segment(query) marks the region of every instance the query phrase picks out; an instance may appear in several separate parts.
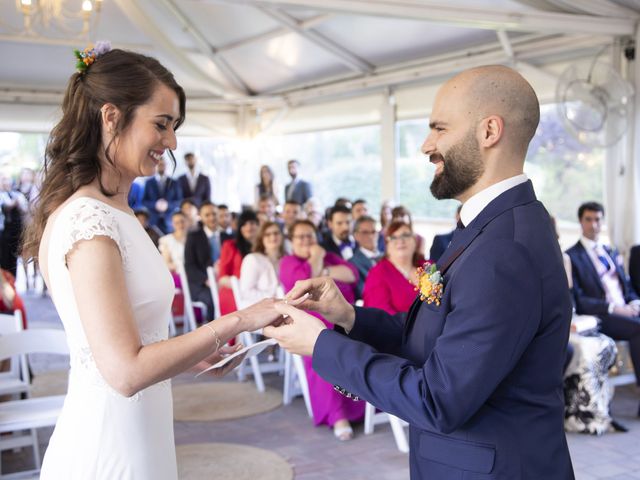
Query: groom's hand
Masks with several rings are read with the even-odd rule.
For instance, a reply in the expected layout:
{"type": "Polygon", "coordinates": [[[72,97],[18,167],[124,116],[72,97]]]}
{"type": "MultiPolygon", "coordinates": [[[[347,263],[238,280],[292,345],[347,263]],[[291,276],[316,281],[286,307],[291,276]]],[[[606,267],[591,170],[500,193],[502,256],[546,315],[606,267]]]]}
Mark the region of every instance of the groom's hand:
{"type": "Polygon", "coordinates": [[[355,319],[355,311],[353,307],[343,296],[333,280],[329,277],[320,277],[298,281],[285,297],[289,302],[293,302],[302,297],[305,293],[309,294],[308,298],[297,306],[302,309],[319,313],[328,321],[344,328],[347,332],[352,329],[355,319]]]}
{"type": "Polygon", "coordinates": [[[305,356],[311,356],[317,339],[320,334],[326,327],[322,321],[315,317],[293,306],[282,302],[275,304],[275,309],[283,315],[287,315],[286,321],[279,326],[268,326],[264,328],[263,333],[265,336],[276,339],[281,347],[292,353],[305,356]]]}

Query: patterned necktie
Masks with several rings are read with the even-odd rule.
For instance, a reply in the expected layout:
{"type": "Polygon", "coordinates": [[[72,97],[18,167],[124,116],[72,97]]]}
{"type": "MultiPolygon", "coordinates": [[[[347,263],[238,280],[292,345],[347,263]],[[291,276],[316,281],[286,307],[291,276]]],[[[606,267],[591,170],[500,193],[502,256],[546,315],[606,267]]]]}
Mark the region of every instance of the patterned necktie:
{"type": "Polygon", "coordinates": [[[611,268],[611,264],[608,259],[605,251],[604,248],[599,245],[594,246],[594,250],[598,259],[604,267],[605,269],[605,273],[609,271],[611,268]]]}

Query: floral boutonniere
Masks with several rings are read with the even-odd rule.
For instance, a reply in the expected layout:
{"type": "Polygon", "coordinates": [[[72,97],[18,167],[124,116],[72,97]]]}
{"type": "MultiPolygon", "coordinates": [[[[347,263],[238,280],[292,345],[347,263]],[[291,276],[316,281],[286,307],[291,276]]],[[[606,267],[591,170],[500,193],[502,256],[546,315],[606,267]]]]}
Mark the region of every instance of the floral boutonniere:
{"type": "Polygon", "coordinates": [[[429,304],[434,303],[439,307],[443,292],[442,276],[434,262],[427,261],[423,265],[417,269],[418,281],[416,288],[416,290],[420,292],[420,300],[425,301],[429,304]]]}

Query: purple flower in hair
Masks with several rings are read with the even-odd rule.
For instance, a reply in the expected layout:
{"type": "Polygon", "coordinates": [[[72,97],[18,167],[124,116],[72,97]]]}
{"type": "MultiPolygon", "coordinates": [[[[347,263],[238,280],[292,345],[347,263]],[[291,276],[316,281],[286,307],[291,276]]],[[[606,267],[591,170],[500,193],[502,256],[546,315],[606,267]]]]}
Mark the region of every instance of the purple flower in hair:
{"type": "Polygon", "coordinates": [[[111,51],[112,47],[110,41],[97,41],[95,45],[94,50],[97,56],[98,57],[110,51],[111,51]]]}

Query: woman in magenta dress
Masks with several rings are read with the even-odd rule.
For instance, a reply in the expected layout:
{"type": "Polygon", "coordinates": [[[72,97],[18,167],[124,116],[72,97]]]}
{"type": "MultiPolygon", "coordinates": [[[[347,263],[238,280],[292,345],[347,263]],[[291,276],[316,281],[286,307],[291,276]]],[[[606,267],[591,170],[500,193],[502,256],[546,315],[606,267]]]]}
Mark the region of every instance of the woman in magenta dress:
{"type": "MultiPolygon", "coordinates": [[[[321,276],[331,276],[343,295],[352,304],[355,300],[355,289],[357,285],[358,275],[357,269],[352,265],[333,253],[327,252],[317,243],[316,226],[308,220],[299,220],[292,225],[289,233],[291,238],[293,254],[282,258],[280,268],[280,278],[286,292],[291,289],[296,281],[321,276]]],[[[326,424],[333,428],[335,436],[340,440],[348,440],[354,437],[350,422],[363,419],[365,404],[361,401],[353,401],[335,391],[332,385],[321,378],[312,368],[311,357],[303,357],[309,387],[311,403],[315,425],[326,424]]],[[[315,313],[330,329],[334,325],[328,322],[315,313]]]]}
{"type": "Polygon", "coordinates": [[[256,213],[250,210],[241,213],[238,222],[237,234],[235,239],[226,240],[222,245],[220,257],[217,271],[221,314],[223,315],[231,313],[237,310],[237,308],[231,287],[231,276],[240,277],[242,262],[245,256],[251,252],[258,232],[258,219],[256,213]]]}
{"type": "Polygon", "coordinates": [[[416,252],[417,241],[409,224],[402,221],[393,221],[387,228],[387,234],[385,240],[386,249],[384,258],[369,271],[364,286],[363,294],[364,306],[379,308],[384,310],[391,314],[408,311],[416,296],[415,286],[417,282],[416,268],[424,263],[424,258],[416,252]]]}

